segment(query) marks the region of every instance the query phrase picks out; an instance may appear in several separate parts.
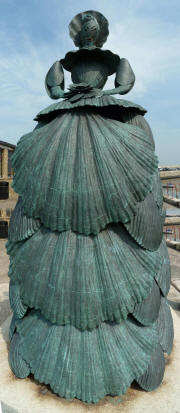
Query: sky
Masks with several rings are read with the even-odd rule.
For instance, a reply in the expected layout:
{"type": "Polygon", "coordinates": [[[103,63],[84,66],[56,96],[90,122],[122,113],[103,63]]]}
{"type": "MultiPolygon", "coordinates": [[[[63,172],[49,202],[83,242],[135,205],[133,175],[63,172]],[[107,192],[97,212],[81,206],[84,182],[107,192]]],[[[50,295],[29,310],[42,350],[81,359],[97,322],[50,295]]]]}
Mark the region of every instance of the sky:
{"type": "MultiPolygon", "coordinates": [[[[63,57],[69,51],[75,49],[73,42],[69,36],[68,25],[72,18],[79,12],[92,9],[99,11],[108,19],[110,34],[103,48],[108,49],[128,59],[136,75],[136,83],[131,92],[126,95],[117,97],[130,100],[143,106],[148,110],[146,118],[150,125],[154,135],[157,153],[160,165],[171,165],[180,164],[180,23],[180,0],[172,0],[67,0],[0,0],[0,97],[0,139],[11,143],[16,144],[22,135],[33,129],[36,124],[33,119],[37,113],[45,107],[55,102],[48,97],[44,87],[44,80],[47,72],[52,64],[63,57]]],[[[104,89],[113,88],[114,76],[111,76],[104,89]]],[[[69,73],[65,71],[65,83],[66,89],[71,82],[69,73]]]]}

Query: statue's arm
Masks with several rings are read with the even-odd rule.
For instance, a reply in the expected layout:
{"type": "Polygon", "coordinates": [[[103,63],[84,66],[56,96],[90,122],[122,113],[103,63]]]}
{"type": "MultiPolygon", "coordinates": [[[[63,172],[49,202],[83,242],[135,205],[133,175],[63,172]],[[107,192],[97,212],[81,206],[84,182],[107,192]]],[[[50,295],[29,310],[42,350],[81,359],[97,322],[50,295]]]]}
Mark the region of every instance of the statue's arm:
{"type": "Polygon", "coordinates": [[[129,92],[132,88],[135,82],[135,75],[127,59],[123,58],[121,58],[117,68],[115,80],[115,88],[110,90],[106,90],[102,93],[105,95],[120,94],[125,94],[129,92]]]}
{"type": "Polygon", "coordinates": [[[64,96],[64,73],[63,68],[60,62],[61,61],[56,61],[51,67],[48,72],[45,79],[45,84],[46,90],[48,94],[52,99],[56,99],[63,98],[64,96]]]}

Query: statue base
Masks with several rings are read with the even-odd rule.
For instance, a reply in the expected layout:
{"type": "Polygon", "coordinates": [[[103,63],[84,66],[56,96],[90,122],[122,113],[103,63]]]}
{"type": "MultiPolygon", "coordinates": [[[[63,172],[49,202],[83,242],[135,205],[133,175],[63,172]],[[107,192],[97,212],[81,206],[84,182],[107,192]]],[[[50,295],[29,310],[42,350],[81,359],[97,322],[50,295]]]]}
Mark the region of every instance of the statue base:
{"type": "Polygon", "coordinates": [[[2,409],[3,413],[17,411],[17,413],[50,413],[48,412],[59,413],[128,413],[159,413],[176,413],[180,411],[180,391],[179,393],[180,382],[180,319],[176,313],[172,311],[175,333],[175,337],[173,349],[171,356],[166,358],[166,364],[165,375],[162,384],[157,390],[150,392],[145,392],[132,386],[125,395],[113,397],[107,396],[102,400],[96,404],[86,404],[76,399],[71,400],[67,400],[59,397],[54,394],[45,386],[34,381],[33,376],[26,379],[17,379],[11,371],[8,362],[8,334],[11,317],[6,320],[0,328],[0,400],[2,403],[2,409]]]}

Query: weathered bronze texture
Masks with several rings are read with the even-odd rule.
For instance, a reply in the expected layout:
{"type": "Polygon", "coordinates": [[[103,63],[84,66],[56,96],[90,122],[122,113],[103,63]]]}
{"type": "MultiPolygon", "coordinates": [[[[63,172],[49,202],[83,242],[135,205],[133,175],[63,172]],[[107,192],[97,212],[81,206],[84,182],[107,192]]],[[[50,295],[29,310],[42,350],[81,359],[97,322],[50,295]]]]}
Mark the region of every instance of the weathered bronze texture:
{"type": "Polygon", "coordinates": [[[151,130],[144,117],[146,110],[141,106],[125,100],[116,98],[111,95],[128,93],[134,85],[135,76],[128,60],[101,48],[108,35],[108,22],[102,14],[94,10],[77,14],[70,24],[70,35],[79,50],[67,52],[65,58],[54,63],[46,75],[45,84],[48,95],[54,99],[64,98],[41,111],[36,117],[38,123],[34,130],[21,138],[13,156],[13,165],[15,172],[13,183],[14,190],[20,195],[10,223],[7,251],[10,256],[10,301],[13,312],[10,334],[11,340],[9,358],[11,369],[18,378],[26,378],[31,372],[39,382],[49,384],[54,392],[65,398],[78,398],[88,403],[95,402],[107,395],[122,395],[135,379],[144,390],[152,390],[159,386],[163,378],[165,365],[164,352],[170,354],[173,342],[173,326],[171,314],[166,298],[170,287],[170,267],[166,244],[162,237],[164,217],[162,191],[157,168],[158,161],[154,151],[154,142],[151,130]],[[64,69],[70,71],[73,84],[64,91],[64,69]],[[110,90],[102,90],[109,76],[115,74],[115,88],[110,90]]]}

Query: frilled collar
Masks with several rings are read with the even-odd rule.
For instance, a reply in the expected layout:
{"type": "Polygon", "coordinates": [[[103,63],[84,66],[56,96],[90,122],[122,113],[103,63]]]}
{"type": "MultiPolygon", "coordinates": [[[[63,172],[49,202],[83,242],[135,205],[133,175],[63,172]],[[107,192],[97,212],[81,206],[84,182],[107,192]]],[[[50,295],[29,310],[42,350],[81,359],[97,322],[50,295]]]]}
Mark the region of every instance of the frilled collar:
{"type": "Polygon", "coordinates": [[[108,75],[111,75],[116,72],[118,64],[120,60],[120,57],[109,50],[103,50],[94,46],[90,48],[86,47],[85,47],[78,50],[71,51],[66,54],[64,58],[60,60],[60,61],[62,65],[66,70],[71,72],[73,67],[80,59],[84,59],[88,56],[92,57],[92,60],[98,58],[108,66],[108,75]]]}

